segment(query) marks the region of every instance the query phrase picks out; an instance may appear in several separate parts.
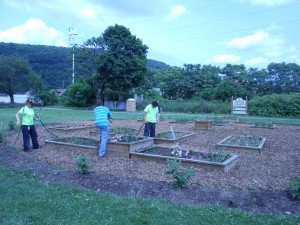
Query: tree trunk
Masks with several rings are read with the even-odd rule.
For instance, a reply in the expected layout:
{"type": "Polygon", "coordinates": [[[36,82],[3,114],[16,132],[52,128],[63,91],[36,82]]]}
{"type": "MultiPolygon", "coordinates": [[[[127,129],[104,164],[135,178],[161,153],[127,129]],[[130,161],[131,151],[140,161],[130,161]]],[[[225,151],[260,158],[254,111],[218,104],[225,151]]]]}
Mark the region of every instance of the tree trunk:
{"type": "Polygon", "coordinates": [[[12,95],[9,95],[10,99],[10,106],[13,107],[15,106],[13,93],[12,95]]]}

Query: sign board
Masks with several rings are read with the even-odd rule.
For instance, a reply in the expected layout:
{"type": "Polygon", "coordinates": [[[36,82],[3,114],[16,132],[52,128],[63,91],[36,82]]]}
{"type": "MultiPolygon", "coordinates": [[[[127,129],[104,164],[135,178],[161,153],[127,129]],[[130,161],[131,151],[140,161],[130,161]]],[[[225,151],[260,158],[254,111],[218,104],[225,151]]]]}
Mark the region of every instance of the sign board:
{"type": "Polygon", "coordinates": [[[232,100],[232,114],[236,114],[247,115],[247,97],[246,100],[244,100],[241,98],[237,98],[236,100],[232,100]]]}

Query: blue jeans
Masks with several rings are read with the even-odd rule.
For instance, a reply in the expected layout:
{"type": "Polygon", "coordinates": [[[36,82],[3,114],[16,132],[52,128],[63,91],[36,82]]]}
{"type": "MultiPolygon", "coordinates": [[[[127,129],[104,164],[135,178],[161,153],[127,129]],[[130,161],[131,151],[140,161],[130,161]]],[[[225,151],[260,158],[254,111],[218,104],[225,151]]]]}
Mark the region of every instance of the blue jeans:
{"type": "Polygon", "coordinates": [[[150,134],[150,137],[155,137],[155,133],[156,123],[146,122],[145,125],[144,132],[144,136],[149,136],[150,134]]]}
{"type": "Polygon", "coordinates": [[[39,148],[39,144],[37,138],[38,138],[35,126],[33,125],[23,125],[21,126],[23,137],[23,150],[26,151],[24,152],[29,151],[30,147],[30,137],[32,142],[33,148],[33,149],[37,149],[39,148]]]}
{"type": "Polygon", "coordinates": [[[98,130],[99,128],[100,136],[100,143],[99,156],[101,156],[101,157],[105,155],[106,151],[106,145],[108,137],[109,131],[109,126],[97,126],[98,130]]]}

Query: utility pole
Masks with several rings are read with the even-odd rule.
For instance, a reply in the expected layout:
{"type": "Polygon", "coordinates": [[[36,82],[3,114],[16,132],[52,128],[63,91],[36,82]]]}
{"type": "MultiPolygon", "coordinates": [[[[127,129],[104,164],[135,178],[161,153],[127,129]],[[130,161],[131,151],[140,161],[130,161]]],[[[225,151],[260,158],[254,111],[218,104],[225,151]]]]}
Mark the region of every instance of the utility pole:
{"type": "Polygon", "coordinates": [[[71,27],[69,27],[69,43],[71,39],[72,41],[73,42],[69,45],[72,45],[72,54],[73,52],[72,56],[73,60],[72,58],[72,83],[74,83],[75,79],[75,63],[74,58],[75,60],[74,51],[74,41],[75,37],[74,36],[78,34],[75,34],[75,32],[74,25],[71,27]]]}

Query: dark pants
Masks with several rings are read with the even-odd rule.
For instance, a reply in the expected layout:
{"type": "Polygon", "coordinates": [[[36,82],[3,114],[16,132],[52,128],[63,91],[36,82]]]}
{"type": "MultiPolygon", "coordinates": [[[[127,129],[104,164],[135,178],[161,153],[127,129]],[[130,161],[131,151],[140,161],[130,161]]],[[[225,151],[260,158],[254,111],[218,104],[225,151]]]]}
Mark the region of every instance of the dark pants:
{"type": "Polygon", "coordinates": [[[22,125],[23,143],[24,151],[29,151],[30,147],[30,139],[31,137],[33,148],[33,149],[37,149],[39,148],[39,144],[37,138],[38,138],[35,126],[33,125],[27,126],[29,125],[22,125]]]}
{"type": "Polygon", "coordinates": [[[145,136],[149,136],[150,134],[150,137],[155,137],[155,133],[156,123],[147,122],[146,124],[145,122],[144,135],[145,136]]]}

